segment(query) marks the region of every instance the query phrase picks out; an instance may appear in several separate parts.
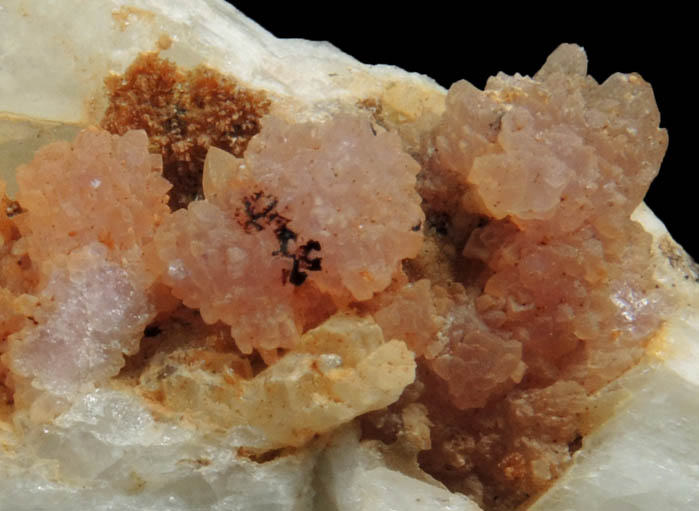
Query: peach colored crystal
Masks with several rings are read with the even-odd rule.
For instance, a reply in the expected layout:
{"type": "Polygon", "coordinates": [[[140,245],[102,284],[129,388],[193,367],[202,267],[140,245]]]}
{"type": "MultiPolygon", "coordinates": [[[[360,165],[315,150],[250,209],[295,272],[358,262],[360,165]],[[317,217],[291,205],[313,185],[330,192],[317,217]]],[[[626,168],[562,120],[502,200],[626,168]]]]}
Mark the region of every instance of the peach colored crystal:
{"type": "Polygon", "coordinates": [[[73,144],[62,142],[52,144],[39,151],[34,160],[17,170],[18,193],[16,198],[26,212],[17,216],[16,221],[22,236],[23,247],[34,263],[40,264],[59,254],[68,254],[75,249],[98,241],[110,250],[112,260],[127,257],[137,264],[142,257],[142,248],[152,238],[155,228],[169,212],[166,195],[171,186],[161,175],[161,158],[149,153],[147,135],[142,131],[130,131],[120,138],[101,130],[91,129],[81,133],[73,144]]]}

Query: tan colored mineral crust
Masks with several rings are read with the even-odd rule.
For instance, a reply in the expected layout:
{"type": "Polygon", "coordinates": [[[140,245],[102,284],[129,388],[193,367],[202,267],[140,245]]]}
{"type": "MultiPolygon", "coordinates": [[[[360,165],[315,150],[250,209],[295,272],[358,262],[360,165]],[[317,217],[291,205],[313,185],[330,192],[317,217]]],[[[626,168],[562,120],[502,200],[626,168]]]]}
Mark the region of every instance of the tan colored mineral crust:
{"type": "Polygon", "coordinates": [[[197,417],[197,421],[210,428],[249,431],[248,435],[252,440],[247,451],[262,453],[273,449],[302,446],[317,434],[327,432],[367,411],[384,408],[398,399],[402,390],[415,379],[414,355],[401,340],[385,341],[381,330],[372,319],[339,314],[303,335],[292,351],[253,378],[253,369],[247,360],[222,348],[228,338],[224,332],[204,328],[195,320],[182,328],[183,316],[179,316],[181,326],[165,331],[153,341],[167,345],[145,361],[137,362],[129,373],[138,377],[138,389],[145,396],[161,404],[165,413],[185,413],[197,417]]]}
{"type": "Polygon", "coordinates": [[[5,198],[0,216],[0,375],[7,414],[29,408],[35,421],[43,419],[89,387],[109,385],[140,396],[162,419],[180,420],[204,431],[237,431],[249,440],[241,453],[263,459],[282,448],[295,448],[361,415],[364,436],[413,452],[424,470],[453,490],[468,494],[488,510],[511,509],[546,489],[565,468],[600,415],[589,396],[638,362],[671,300],[659,292],[649,265],[650,236],[630,218],[657,172],[667,144],[650,86],[637,75],[614,75],[600,85],[586,74],[587,59],[581,48],[563,44],[533,78],[501,75],[491,78],[483,92],[462,81],[450,88],[442,117],[399,119],[373,97],[324,121],[292,124],[272,114],[256,120],[268,107],[261,95],[236,89],[235,82],[203,69],[187,74],[155,56],[142,57],[124,77],[109,78],[112,103],[102,124],[117,135],[89,128],[73,142],[48,145],[17,172],[17,203],[5,198]],[[242,125],[214,115],[221,100],[242,125]],[[161,151],[175,189],[161,176],[161,158],[147,151],[161,151]]]}

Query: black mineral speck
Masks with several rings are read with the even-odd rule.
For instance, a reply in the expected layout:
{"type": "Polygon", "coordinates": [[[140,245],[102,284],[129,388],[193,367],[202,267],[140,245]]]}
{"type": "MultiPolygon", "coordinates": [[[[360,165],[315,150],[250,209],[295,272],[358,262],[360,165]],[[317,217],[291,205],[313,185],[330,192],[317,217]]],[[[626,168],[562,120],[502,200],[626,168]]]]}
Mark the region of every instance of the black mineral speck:
{"type": "Polygon", "coordinates": [[[292,246],[298,239],[298,234],[289,227],[290,220],[282,215],[277,211],[278,199],[261,191],[258,191],[251,195],[244,197],[242,201],[243,209],[235,213],[239,223],[247,233],[263,231],[267,227],[271,227],[279,243],[279,249],[272,252],[272,256],[279,256],[290,259],[292,263],[292,269],[282,269],[282,284],[289,282],[296,286],[302,285],[306,280],[308,271],[320,271],[322,258],[317,256],[312,257],[310,252],[318,252],[322,249],[320,243],[315,240],[310,240],[306,243],[299,246],[294,250],[292,246]]]}

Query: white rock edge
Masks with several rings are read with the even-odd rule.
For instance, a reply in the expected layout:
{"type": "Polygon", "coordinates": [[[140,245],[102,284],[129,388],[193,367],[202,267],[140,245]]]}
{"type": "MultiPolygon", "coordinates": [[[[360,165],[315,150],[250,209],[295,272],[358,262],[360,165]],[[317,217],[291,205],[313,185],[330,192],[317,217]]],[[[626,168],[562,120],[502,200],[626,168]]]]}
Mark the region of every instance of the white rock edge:
{"type": "Polygon", "coordinates": [[[121,72],[142,52],[155,50],[163,35],[170,37],[173,45],[161,54],[188,68],[202,62],[235,77],[242,83],[263,89],[273,96],[290,100],[285,109],[297,119],[324,116],[341,102],[350,103],[377,95],[392,81],[408,82],[418,88],[443,89],[432,79],[391,66],[368,66],[343,53],[327,42],[314,42],[298,39],[279,40],[222,0],[115,0],[46,2],[29,0],[4,0],[0,12],[0,104],[0,112],[69,123],[86,123],[99,121],[104,104],[93,99],[102,96],[103,79],[110,72],[121,72]]]}

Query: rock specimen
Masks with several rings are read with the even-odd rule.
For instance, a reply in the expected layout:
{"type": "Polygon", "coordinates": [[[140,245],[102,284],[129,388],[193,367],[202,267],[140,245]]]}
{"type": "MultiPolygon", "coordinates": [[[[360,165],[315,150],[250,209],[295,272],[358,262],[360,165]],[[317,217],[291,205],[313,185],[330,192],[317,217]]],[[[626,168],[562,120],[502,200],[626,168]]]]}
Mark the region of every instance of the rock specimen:
{"type": "MultiPolygon", "coordinates": [[[[560,45],[534,77],[496,75],[482,91],[462,80],[445,91],[430,81],[395,69],[366,67],[328,47],[277,41],[236,12],[213,0],[191,7],[147,2],[135,8],[104,0],[70,18],[103,59],[65,49],[55,50],[56,84],[35,84],[29,69],[0,75],[0,87],[16,99],[0,105],[39,131],[42,124],[28,117],[92,126],[32,153],[0,189],[4,208],[0,213],[0,507],[55,509],[76,507],[134,509],[447,509],[499,511],[541,506],[550,509],[635,505],[639,485],[628,484],[619,495],[602,480],[630,463],[654,463],[699,437],[678,419],[658,443],[649,430],[649,409],[665,407],[670,415],[695,412],[697,292],[689,281],[694,268],[643,207],[642,199],[661,162],[667,142],[650,86],[637,75],[616,74],[600,84],[587,75],[587,55],[576,45],[560,45]],[[641,438],[643,459],[638,462],[620,437],[641,438]],[[42,87],[43,102],[27,100],[26,91],[42,87]],[[590,501],[581,500],[574,483],[581,480],[590,501]],[[613,460],[603,465],[594,461],[599,452],[613,460]],[[69,74],[65,59],[82,64],[69,74]]],[[[668,468],[647,485],[656,496],[653,506],[690,510],[699,498],[692,458],[675,453],[668,468]]],[[[51,9],[28,1],[7,6],[19,27],[52,26],[51,9]]],[[[16,57],[10,50],[0,58],[0,72],[16,57]]]]}

